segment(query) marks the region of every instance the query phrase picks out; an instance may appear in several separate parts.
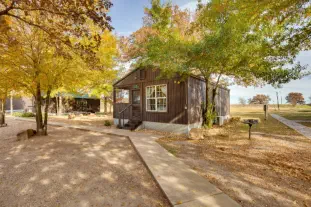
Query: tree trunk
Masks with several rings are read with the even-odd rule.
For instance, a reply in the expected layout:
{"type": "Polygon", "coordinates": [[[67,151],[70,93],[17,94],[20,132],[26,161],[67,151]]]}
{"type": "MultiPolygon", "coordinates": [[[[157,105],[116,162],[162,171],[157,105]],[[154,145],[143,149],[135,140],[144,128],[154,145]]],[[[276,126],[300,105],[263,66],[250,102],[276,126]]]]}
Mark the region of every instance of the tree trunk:
{"type": "Polygon", "coordinates": [[[42,110],[41,106],[42,108],[41,91],[41,87],[40,83],[37,83],[36,92],[36,97],[35,95],[36,101],[35,100],[36,110],[36,117],[37,133],[39,135],[44,135],[43,123],[42,118],[42,110]]]}
{"type": "Polygon", "coordinates": [[[5,108],[7,96],[5,96],[4,99],[1,100],[2,105],[1,106],[1,110],[3,113],[3,120],[4,118],[3,122],[5,125],[5,117],[6,113],[5,112],[5,108]]]}
{"type": "Polygon", "coordinates": [[[10,113],[12,117],[13,114],[13,94],[11,94],[10,101],[10,113]]]}
{"type": "Polygon", "coordinates": [[[107,97],[104,97],[104,113],[107,114],[107,97]]]}
{"type": "Polygon", "coordinates": [[[4,100],[2,98],[1,103],[1,112],[4,112],[4,100]]]}
{"type": "Polygon", "coordinates": [[[59,96],[58,99],[59,99],[58,110],[58,116],[61,116],[63,112],[62,96],[59,96]]]}
{"type": "Polygon", "coordinates": [[[50,97],[51,91],[52,90],[48,89],[46,99],[45,107],[44,122],[44,135],[47,135],[48,123],[48,110],[50,102],[50,97]]]}
{"type": "Polygon", "coordinates": [[[214,88],[213,86],[212,95],[212,103],[211,101],[212,106],[212,110],[215,114],[216,110],[216,100],[217,90],[217,86],[215,86],[214,88]]]}
{"type": "Polygon", "coordinates": [[[203,126],[209,125],[208,124],[208,114],[209,98],[209,81],[210,80],[206,79],[205,92],[206,99],[205,104],[203,107],[203,126]]]}
{"type": "Polygon", "coordinates": [[[58,101],[58,96],[55,96],[56,109],[56,113],[58,116],[59,112],[59,108],[58,101]]]}

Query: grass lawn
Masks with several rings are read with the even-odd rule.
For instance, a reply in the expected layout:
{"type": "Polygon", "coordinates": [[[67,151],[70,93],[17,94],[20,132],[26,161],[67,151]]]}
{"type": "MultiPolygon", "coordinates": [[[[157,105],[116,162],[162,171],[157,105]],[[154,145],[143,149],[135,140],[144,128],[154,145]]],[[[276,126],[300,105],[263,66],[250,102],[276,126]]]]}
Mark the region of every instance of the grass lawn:
{"type": "Polygon", "coordinates": [[[266,122],[261,107],[250,108],[248,107],[233,107],[231,110],[233,116],[239,116],[243,118],[253,118],[260,119],[260,123],[253,128],[253,136],[251,140],[248,139],[248,126],[241,123],[232,123],[222,128],[228,135],[222,135],[216,136],[202,140],[188,140],[183,137],[177,136],[168,136],[158,140],[160,144],[173,154],[178,157],[204,177],[219,188],[225,193],[245,207],[278,206],[286,207],[301,206],[311,206],[311,199],[310,195],[311,183],[311,140],[302,136],[295,131],[291,129],[274,119],[270,116],[266,122]]]}
{"type": "Polygon", "coordinates": [[[91,206],[116,206],[147,207],[152,206],[157,207],[170,206],[168,201],[163,194],[127,138],[86,131],[57,127],[49,127],[49,136],[45,137],[38,136],[26,141],[15,141],[17,132],[30,128],[34,128],[36,123],[30,122],[18,121],[7,118],[8,127],[0,128],[0,207],[23,206],[66,206],[70,207],[91,206]]]}
{"type": "Polygon", "coordinates": [[[301,122],[299,123],[303,125],[311,128],[311,122],[301,122]]]}
{"type": "Polygon", "coordinates": [[[281,107],[280,111],[273,111],[270,113],[275,113],[280,115],[290,120],[310,120],[311,122],[311,106],[300,106],[292,107],[286,106],[288,107],[281,107]]]}

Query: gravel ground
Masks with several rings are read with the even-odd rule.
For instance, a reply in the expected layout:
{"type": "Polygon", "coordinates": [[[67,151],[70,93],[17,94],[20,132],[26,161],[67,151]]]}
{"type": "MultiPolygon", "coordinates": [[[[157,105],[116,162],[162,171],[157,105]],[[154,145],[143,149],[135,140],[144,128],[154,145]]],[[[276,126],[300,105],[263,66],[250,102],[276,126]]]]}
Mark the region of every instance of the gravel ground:
{"type": "Polygon", "coordinates": [[[105,115],[103,116],[77,116],[73,119],[68,119],[68,116],[49,116],[49,121],[66,123],[68,124],[79,125],[90,126],[105,127],[105,121],[108,121],[113,125],[106,128],[111,128],[111,127],[115,128],[115,126],[113,124],[113,120],[112,115],[105,115]]]}
{"type": "Polygon", "coordinates": [[[13,206],[104,206],[136,206],[169,206],[168,202],[154,181],[130,143],[128,139],[116,136],[109,136],[98,133],[64,128],[60,127],[50,127],[49,136],[45,137],[35,137],[27,141],[19,142],[15,141],[15,136],[20,130],[35,127],[34,123],[19,121],[7,119],[8,127],[0,128],[0,207],[13,206]]]}

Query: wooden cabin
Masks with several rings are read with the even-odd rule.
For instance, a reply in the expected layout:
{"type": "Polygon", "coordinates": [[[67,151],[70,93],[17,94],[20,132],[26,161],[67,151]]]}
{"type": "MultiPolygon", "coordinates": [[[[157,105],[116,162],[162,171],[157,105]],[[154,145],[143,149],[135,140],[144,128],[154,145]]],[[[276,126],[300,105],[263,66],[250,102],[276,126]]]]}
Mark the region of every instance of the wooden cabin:
{"type": "MultiPolygon", "coordinates": [[[[190,129],[201,127],[202,123],[202,107],[205,102],[205,81],[199,77],[191,76],[182,81],[178,75],[174,78],[169,79],[165,78],[160,78],[160,71],[158,70],[143,68],[139,68],[129,73],[114,84],[114,89],[113,98],[114,102],[113,107],[113,113],[114,123],[120,128],[135,129],[136,127],[178,133],[189,133],[190,129]]],[[[223,88],[219,88],[216,99],[216,108],[218,115],[217,119],[220,124],[230,117],[230,90],[223,88]]]]}

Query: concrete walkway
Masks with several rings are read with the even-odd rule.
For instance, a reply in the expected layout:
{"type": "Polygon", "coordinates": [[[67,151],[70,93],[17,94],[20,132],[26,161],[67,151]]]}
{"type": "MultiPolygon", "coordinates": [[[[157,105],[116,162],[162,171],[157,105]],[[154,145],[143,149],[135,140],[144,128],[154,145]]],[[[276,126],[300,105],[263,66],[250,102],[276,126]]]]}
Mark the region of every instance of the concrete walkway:
{"type": "MultiPolygon", "coordinates": [[[[94,131],[109,134],[128,137],[136,150],[160,187],[169,200],[172,206],[183,207],[221,207],[238,207],[240,205],[225,194],[198,174],[188,166],[167,151],[156,142],[156,139],[160,138],[160,136],[146,133],[134,132],[118,129],[103,129],[99,127],[83,126],[73,125],[57,122],[49,122],[49,125],[59,126],[94,131]]],[[[25,121],[36,121],[23,118],[14,118],[16,119],[25,121]]]]}
{"type": "Polygon", "coordinates": [[[300,123],[311,123],[311,120],[290,120],[292,121],[300,123]]]}
{"type": "Polygon", "coordinates": [[[306,126],[304,126],[301,124],[300,124],[293,120],[289,120],[285,118],[275,114],[271,114],[271,116],[284,124],[291,128],[295,130],[299,133],[305,136],[306,137],[311,139],[311,128],[306,126]]]}

